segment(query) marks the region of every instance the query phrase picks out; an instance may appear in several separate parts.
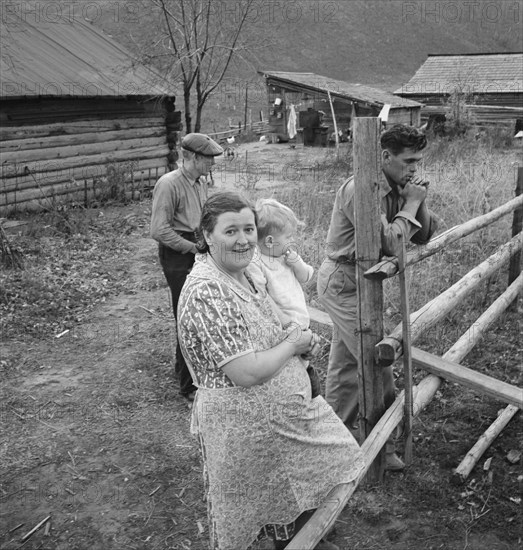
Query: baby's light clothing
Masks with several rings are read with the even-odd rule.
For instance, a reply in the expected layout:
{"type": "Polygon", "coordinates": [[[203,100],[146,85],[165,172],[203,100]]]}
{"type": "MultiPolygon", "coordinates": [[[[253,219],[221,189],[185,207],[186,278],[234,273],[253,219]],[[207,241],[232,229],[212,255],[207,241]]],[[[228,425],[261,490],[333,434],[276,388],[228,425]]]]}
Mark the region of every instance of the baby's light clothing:
{"type": "MultiPolygon", "coordinates": [[[[303,331],[309,329],[310,319],[305,298],[300,282],[306,283],[311,279],[314,271],[313,267],[308,265],[300,257],[298,261],[302,263],[304,277],[302,281],[299,281],[294,272],[291,265],[287,264],[284,256],[276,258],[268,256],[257,250],[247,269],[255,285],[265,289],[277,307],[276,312],[283,326],[293,323],[298,325],[303,331]]],[[[305,357],[299,357],[309,376],[311,383],[311,397],[314,398],[321,394],[321,386],[319,378],[314,368],[305,357]]]]}
{"type": "MultiPolygon", "coordinates": [[[[303,329],[309,329],[310,319],[303,290],[291,266],[286,263],[284,256],[276,258],[268,256],[257,251],[248,269],[255,284],[264,287],[284,315],[283,324],[292,322],[296,323],[303,329]]],[[[307,279],[300,282],[305,283],[311,279],[313,272],[312,266],[308,266],[307,279]]]]}

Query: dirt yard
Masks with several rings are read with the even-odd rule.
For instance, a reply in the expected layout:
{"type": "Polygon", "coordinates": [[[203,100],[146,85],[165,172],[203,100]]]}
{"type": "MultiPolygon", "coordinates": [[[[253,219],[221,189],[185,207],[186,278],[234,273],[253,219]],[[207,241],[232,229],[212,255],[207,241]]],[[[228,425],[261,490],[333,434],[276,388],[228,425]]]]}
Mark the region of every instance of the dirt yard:
{"type": "MultiPolygon", "coordinates": [[[[189,433],[190,409],[179,396],[172,363],[173,323],[168,291],[156,257],[156,246],[148,237],[149,200],[137,204],[107,209],[103,216],[134,221],[122,235],[122,248],[114,251],[107,280],[119,280],[119,286],[67,324],[39,335],[8,332],[1,342],[2,406],[0,546],[2,550],[28,549],[57,550],[204,550],[207,546],[207,523],[202,478],[202,465],[196,440],[189,433]],[[30,531],[49,515],[50,521],[28,538],[30,531]]],[[[360,487],[337,522],[333,540],[344,550],[515,550],[522,547],[521,491],[523,484],[521,460],[509,461],[521,451],[521,419],[519,414],[492,445],[464,485],[451,484],[452,471],[504,405],[452,384],[444,384],[430,405],[415,422],[414,464],[402,474],[387,475],[382,485],[360,487]]],[[[518,312],[504,316],[467,364],[510,382],[521,384],[518,312]]],[[[259,157],[264,169],[278,157],[286,159],[283,164],[315,163],[310,151],[289,151],[289,145],[254,144],[246,153],[254,155],[257,146],[264,153],[259,157]]],[[[327,346],[317,366],[325,375],[327,346]]],[[[220,188],[232,177],[230,173],[214,183],[220,188]]],[[[271,169],[276,175],[284,169],[281,162],[271,169]]]]}

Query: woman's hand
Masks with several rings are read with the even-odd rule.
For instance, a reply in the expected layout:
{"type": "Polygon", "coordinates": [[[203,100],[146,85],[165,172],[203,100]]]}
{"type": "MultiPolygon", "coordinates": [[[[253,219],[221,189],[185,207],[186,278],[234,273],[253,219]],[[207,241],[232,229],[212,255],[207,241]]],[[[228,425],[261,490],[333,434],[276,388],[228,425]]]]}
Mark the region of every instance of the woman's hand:
{"type": "Polygon", "coordinates": [[[314,333],[313,334],[313,338],[311,350],[307,355],[307,359],[310,359],[318,355],[321,349],[320,336],[314,333]]]}
{"type": "Polygon", "coordinates": [[[313,337],[311,350],[305,354],[302,354],[301,357],[305,360],[309,361],[317,355],[318,355],[321,349],[320,339],[319,335],[313,333],[313,337]]]}
{"type": "Polygon", "coordinates": [[[295,325],[288,328],[288,333],[285,340],[293,344],[295,351],[295,355],[309,355],[313,356],[317,354],[320,348],[319,341],[319,336],[315,334],[309,329],[303,331],[299,326],[295,325]]]}

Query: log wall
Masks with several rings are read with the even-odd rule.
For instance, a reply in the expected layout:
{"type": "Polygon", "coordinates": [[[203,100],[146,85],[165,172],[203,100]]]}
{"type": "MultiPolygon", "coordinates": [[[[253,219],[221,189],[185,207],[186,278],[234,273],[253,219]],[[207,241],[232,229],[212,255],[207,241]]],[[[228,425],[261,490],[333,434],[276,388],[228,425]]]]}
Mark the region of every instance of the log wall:
{"type": "MultiPolygon", "coordinates": [[[[38,208],[39,204],[54,198],[62,202],[76,199],[79,192],[84,196],[94,193],[96,186],[111,185],[111,178],[141,182],[158,168],[161,174],[175,167],[178,156],[176,149],[181,116],[174,108],[174,97],[164,101],[111,98],[79,98],[75,100],[66,99],[0,101],[0,117],[2,124],[0,131],[0,216],[13,211],[38,208]]],[[[147,182],[148,187],[155,182],[147,182]]]]}
{"type": "MultiPolygon", "coordinates": [[[[474,96],[474,103],[467,106],[474,115],[477,124],[492,124],[496,123],[515,124],[517,120],[523,118],[523,92],[514,92],[503,94],[478,94],[474,96]]],[[[447,107],[448,95],[438,94],[433,94],[407,95],[397,94],[403,97],[422,103],[426,106],[421,113],[422,120],[425,121],[432,115],[444,115],[447,107]]]]}

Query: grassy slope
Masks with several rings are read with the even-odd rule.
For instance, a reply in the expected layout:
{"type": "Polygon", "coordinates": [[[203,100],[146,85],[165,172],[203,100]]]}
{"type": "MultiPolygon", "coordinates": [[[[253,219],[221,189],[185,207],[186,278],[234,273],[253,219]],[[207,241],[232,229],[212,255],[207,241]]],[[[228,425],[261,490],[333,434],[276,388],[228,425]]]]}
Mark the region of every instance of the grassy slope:
{"type": "MultiPolygon", "coordinates": [[[[504,42],[501,38],[508,30],[511,21],[501,22],[497,27],[483,25],[480,20],[467,20],[464,16],[461,23],[449,23],[450,16],[445,12],[429,16],[419,2],[379,1],[359,1],[337,2],[338,9],[333,21],[310,31],[313,40],[306,39],[309,46],[293,52],[293,64],[299,70],[308,70],[345,80],[359,82],[394,90],[411,77],[429,53],[463,53],[501,51],[516,46],[517,42],[504,42]]],[[[308,33],[296,28],[287,43],[291,44],[308,33]]],[[[291,64],[287,69],[294,70],[291,64]]]]}
{"type": "MultiPolygon", "coordinates": [[[[268,2],[259,2],[260,7],[249,31],[256,49],[252,67],[237,70],[229,78],[249,79],[255,76],[255,69],[265,69],[312,72],[343,80],[371,85],[393,91],[411,77],[429,54],[520,51],[523,32],[523,1],[505,2],[492,2],[481,0],[473,3],[461,1],[451,2],[430,2],[390,0],[341,0],[329,2],[303,0],[293,3],[295,10],[288,8],[289,4],[273,2],[273,11],[269,12],[268,2]]],[[[157,37],[157,32],[146,22],[150,16],[150,7],[143,1],[135,3],[140,25],[134,24],[122,16],[117,22],[111,9],[102,10],[95,23],[111,34],[116,39],[131,48],[144,36],[157,37]]]]}

